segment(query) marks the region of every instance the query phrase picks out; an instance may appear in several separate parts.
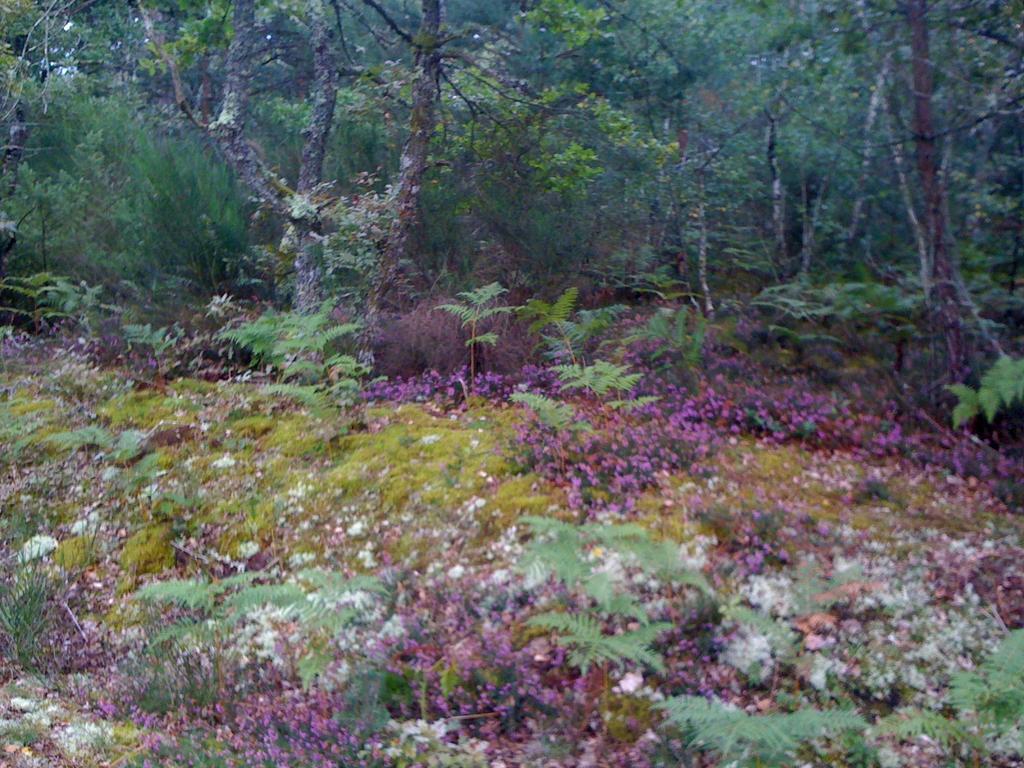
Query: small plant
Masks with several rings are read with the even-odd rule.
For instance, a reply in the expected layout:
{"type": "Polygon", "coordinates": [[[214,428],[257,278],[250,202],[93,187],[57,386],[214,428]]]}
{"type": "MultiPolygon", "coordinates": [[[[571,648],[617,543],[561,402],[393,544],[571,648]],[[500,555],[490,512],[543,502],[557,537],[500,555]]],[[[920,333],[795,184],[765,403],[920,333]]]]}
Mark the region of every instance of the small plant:
{"type": "Polygon", "coordinates": [[[115,443],[115,437],[105,428],[95,425],[89,425],[76,430],[67,431],[53,434],[46,438],[46,443],[73,453],[85,447],[95,447],[103,449],[110,449],[115,443]]]}
{"type": "MultiPolygon", "coordinates": [[[[632,372],[628,366],[597,359],[592,365],[569,364],[559,365],[554,367],[563,387],[569,390],[585,390],[602,399],[612,393],[627,395],[639,382],[642,377],[640,373],[632,372]]],[[[632,409],[657,401],[656,397],[621,397],[608,401],[608,405],[616,409],[632,409]]]]}
{"type": "Polygon", "coordinates": [[[72,320],[82,324],[88,331],[95,323],[101,310],[108,310],[113,308],[101,303],[100,298],[103,286],[90,286],[84,282],[76,283],[66,277],[43,272],[24,277],[10,276],[0,280],[0,295],[7,293],[16,298],[16,305],[0,306],[0,312],[5,312],[32,322],[34,332],[39,333],[44,324],[64,320],[72,320]]]}
{"type": "Polygon", "coordinates": [[[268,393],[293,398],[312,407],[321,407],[331,402],[351,403],[359,390],[361,381],[369,372],[353,355],[335,350],[339,342],[353,336],[361,327],[356,323],[335,324],[331,316],[332,304],[326,301],[315,314],[267,312],[256,320],[222,331],[219,336],[250,352],[254,364],[266,366],[275,373],[277,382],[267,387],[268,393]]]}
{"type": "Polygon", "coordinates": [[[699,313],[695,313],[694,321],[690,321],[691,312],[684,308],[675,310],[661,309],[651,316],[644,326],[626,339],[627,342],[639,341],[650,342],[657,346],[651,358],[656,362],[670,356],[677,365],[689,370],[697,369],[702,361],[707,325],[705,318],[699,313]]]}
{"type": "Polygon", "coordinates": [[[556,431],[582,429],[587,427],[586,422],[577,420],[575,409],[570,405],[540,394],[521,392],[509,396],[511,401],[528,407],[537,417],[544,426],[556,431]]]}
{"type": "Polygon", "coordinates": [[[691,745],[699,749],[712,751],[728,764],[761,768],[787,768],[794,765],[794,753],[805,743],[828,736],[867,730],[867,723],[855,712],[839,709],[831,710],[803,709],[790,713],[751,715],[740,709],[697,696],[679,696],[658,705],[667,715],[668,722],[680,728],[691,745]]]}
{"type": "Polygon", "coordinates": [[[476,372],[476,350],[479,345],[495,346],[500,338],[494,331],[480,333],[479,328],[482,322],[493,317],[513,312],[518,308],[510,305],[499,305],[495,303],[507,290],[496,281],[483,287],[458,293],[463,302],[442,304],[437,309],[447,312],[460,320],[463,329],[468,330],[469,337],[465,343],[470,352],[470,386],[472,386],[476,372]]]}
{"type": "MultiPolygon", "coordinates": [[[[259,574],[251,572],[239,574],[215,581],[193,579],[158,582],[145,586],[135,594],[143,603],[184,608],[190,615],[155,635],[152,643],[156,647],[169,643],[172,648],[184,640],[201,640],[214,647],[222,646],[225,639],[258,608],[273,606],[285,611],[296,624],[311,632],[323,631],[333,637],[361,618],[365,612],[359,608],[360,600],[350,599],[363,594],[371,596],[383,593],[384,589],[379,581],[370,577],[344,578],[332,572],[311,569],[299,572],[292,581],[270,584],[255,584],[259,574]]],[[[310,642],[297,665],[299,675],[307,686],[324,671],[331,660],[318,643],[310,642]]]]}
{"type": "Polygon", "coordinates": [[[980,757],[987,756],[991,744],[1018,731],[1024,724],[1024,630],[1017,630],[1010,633],[999,646],[976,670],[958,673],[951,679],[948,700],[953,712],[951,716],[932,710],[904,709],[886,717],[879,724],[878,732],[892,735],[907,741],[925,737],[942,745],[948,750],[961,745],[980,757]]]}
{"type": "Polygon", "coordinates": [[[51,623],[50,609],[54,590],[53,582],[43,566],[36,562],[21,563],[0,586],[0,634],[5,654],[8,658],[23,668],[32,668],[40,662],[46,633],[51,623]]]}
{"type": "Polygon", "coordinates": [[[535,616],[528,620],[528,625],[547,629],[555,633],[559,644],[568,648],[568,662],[585,674],[592,665],[622,665],[625,661],[645,665],[657,671],[664,671],[664,664],[660,655],[650,647],[660,634],[672,628],[673,624],[665,622],[646,623],[636,629],[612,633],[606,632],[600,618],[590,614],[578,614],[550,612],[535,616]]]}
{"type": "Polygon", "coordinates": [[[569,287],[558,299],[551,303],[538,299],[532,299],[518,311],[532,321],[529,330],[533,333],[539,333],[549,328],[553,330],[554,336],[544,336],[550,347],[567,355],[571,363],[577,364],[575,339],[572,334],[573,324],[570,319],[576,306],[579,290],[575,287],[569,287]]]}
{"type": "Polygon", "coordinates": [[[136,430],[127,430],[116,437],[103,427],[96,425],[89,425],[76,430],[57,433],[46,437],[46,443],[73,453],[87,447],[96,447],[106,452],[108,459],[117,462],[129,461],[137,456],[142,451],[146,433],[136,430]]]}
{"type": "Polygon", "coordinates": [[[526,517],[525,521],[536,534],[520,565],[531,581],[539,581],[553,575],[570,593],[581,593],[595,608],[579,613],[551,611],[532,617],[528,624],[554,631],[560,643],[570,649],[569,661],[584,673],[595,663],[605,665],[633,661],[661,670],[663,661],[650,646],[659,634],[671,628],[670,624],[650,621],[646,610],[629,591],[602,567],[604,554],[613,555],[627,565],[666,580],[690,585],[706,592],[711,591],[703,577],[682,567],[677,549],[671,543],[652,541],[644,529],[634,525],[570,524],[550,518],[526,517]],[[608,633],[604,628],[606,619],[630,618],[642,624],[639,628],[608,633]]]}
{"type": "Polygon", "coordinates": [[[1024,358],[1014,359],[1008,356],[1003,356],[982,376],[977,390],[963,384],[955,384],[947,387],[959,400],[952,413],[953,424],[957,428],[983,413],[989,424],[993,422],[1000,411],[1009,408],[1015,404],[1024,402],[1024,358]]]}

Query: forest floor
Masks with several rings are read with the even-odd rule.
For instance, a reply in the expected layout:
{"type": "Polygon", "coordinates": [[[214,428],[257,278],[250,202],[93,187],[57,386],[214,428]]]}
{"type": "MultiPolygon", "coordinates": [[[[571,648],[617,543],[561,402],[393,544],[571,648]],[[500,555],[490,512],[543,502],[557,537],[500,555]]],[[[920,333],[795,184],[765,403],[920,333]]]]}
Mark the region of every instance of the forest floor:
{"type": "MultiPolygon", "coordinates": [[[[909,458],[733,430],[693,468],[658,473],[626,511],[573,508],[565,484],[539,468],[527,469],[512,449],[529,412],[496,398],[463,403],[374,401],[350,411],[313,412],[250,383],[179,380],[158,386],[133,381],[127,372],[98,369],[75,357],[58,354],[0,372],[0,540],[9,548],[2,557],[44,563],[59,580],[56,606],[38,652],[39,674],[0,665],[0,766],[295,765],[417,765],[575,765],[677,764],[685,748],[662,728],[661,701],[678,694],[714,695],[754,714],[852,704],[870,723],[895,712],[941,707],[951,675],[975,666],[1024,621],[1024,517],[1011,513],[987,483],[909,458]],[[615,548],[584,541],[582,560],[634,594],[650,617],[672,623],[651,645],[665,665],[628,662],[577,669],[552,634],[526,622],[542,608],[579,605],[526,566],[532,529],[523,516],[638,524],[709,583],[708,595],[650,575],[615,548]],[[177,644],[171,663],[153,653],[154,635],[185,609],[159,610],[139,597],[143,585],[187,577],[216,580],[249,571],[260,584],[295,584],[311,568],[349,579],[373,575],[380,581],[332,607],[351,609],[350,623],[330,638],[269,601],[209,636],[206,656],[177,644]],[[369,668],[384,676],[383,719],[371,728],[329,716],[369,668]]],[[[806,765],[947,765],[942,743],[873,733],[859,745],[831,743],[800,747],[806,765]]],[[[1020,764],[1010,743],[994,750],[991,764],[1020,764]]],[[[215,626],[213,602],[201,619],[215,626]]]]}

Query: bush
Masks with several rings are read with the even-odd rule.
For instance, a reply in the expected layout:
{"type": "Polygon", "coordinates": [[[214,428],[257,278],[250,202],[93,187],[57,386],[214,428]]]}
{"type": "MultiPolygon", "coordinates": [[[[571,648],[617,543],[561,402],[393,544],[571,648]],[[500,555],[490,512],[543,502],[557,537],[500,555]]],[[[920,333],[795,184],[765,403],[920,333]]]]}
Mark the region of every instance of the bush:
{"type": "Polygon", "coordinates": [[[104,285],[120,300],[133,290],[125,282],[140,285],[159,304],[180,301],[182,284],[193,293],[208,293],[238,283],[248,248],[248,203],[227,167],[194,138],[158,133],[129,101],[82,94],[69,87],[55,90],[51,109],[33,132],[31,150],[21,170],[19,188],[8,204],[10,215],[21,221],[17,246],[8,263],[12,274],[24,275],[43,270],[58,272],[104,285]],[[175,290],[159,291],[170,284],[175,290]]]}

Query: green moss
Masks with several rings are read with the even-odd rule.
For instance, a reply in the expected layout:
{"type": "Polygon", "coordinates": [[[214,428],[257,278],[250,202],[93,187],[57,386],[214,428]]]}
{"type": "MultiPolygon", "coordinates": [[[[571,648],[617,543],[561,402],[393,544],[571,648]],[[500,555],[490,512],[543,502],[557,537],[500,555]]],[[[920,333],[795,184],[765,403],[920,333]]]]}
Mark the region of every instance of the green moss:
{"type": "Polygon", "coordinates": [[[267,500],[257,502],[249,501],[243,504],[237,501],[219,504],[212,512],[210,518],[216,521],[224,529],[217,541],[217,551],[229,557],[237,557],[239,553],[239,546],[244,542],[252,541],[263,546],[272,539],[276,525],[273,503],[267,500]]]}
{"type": "Polygon", "coordinates": [[[538,476],[531,474],[513,477],[504,482],[497,488],[485,509],[489,517],[486,521],[487,525],[486,533],[497,533],[515,524],[518,519],[525,515],[544,516],[566,507],[562,492],[557,491],[538,476]]]}
{"type": "Polygon", "coordinates": [[[112,730],[112,738],[115,744],[121,747],[129,748],[138,746],[139,740],[142,734],[141,730],[129,723],[120,723],[115,725],[112,730]]]}
{"type": "Polygon", "coordinates": [[[173,382],[171,388],[174,393],[208,395],[218,393],[218,383],[205,381],[197,379],[178,379],[173,382]]]}
{"type": "Polygon", "coordinates": [[[609,736],[620,742],[633,743],[654,726],[655,722],[655,713],[650,700],[643,697],[612,694],[605,699],[602,711],[609,736]]]}
{"type": "Polygon", "coordinates": [[[96,556],[93,537],[81,535],[66,539],[60,543],[54,553],[54,561],[58,566],[67,571],[71,571],[87,567],[95,562],[96,556]]]}
{"type": "Polygon", "coordinates": [[[158,573],[173,567],[175,560],[173,547],[171,546],[172,534],[170,524],[154,524],[141,529],[125,542],[120,558],[121,567],[134,577],[146,574],[158,573]]]}
{"type": "Polygon", "coordinates": [[[260,415],[255,415],[230,421],[227,428],[234,434],[239,436],[257,438],[267,434],[273,431],[278,420],[270,416],[260,415]]]}
{"type": "Polygon", "coordinates": [[[496,453],[497,431],[495,422],[487,420],[485,413],[472,413],[473,427],[459,421],[435,417],[416,407],[406,406],[391,414],[388,425],[378,431],[349,436],[340,440],[341,448],[347,451],[344,462],[327,476],[332,487],[351,494],[358,494],[371,489],[379,495],[381,505],[386,509],[393,510],[416,504],[452,509],[476,495],[480,495],[500,477],[509,473],[507,463],[496,453]]]}
{"type": "Polygon", "coordinates": [[[331,436],[330,427],[322,424],[307,415],[299,414],[275,417],[273,428],[262,437],[259,444],[262,449],[280,451],[284,456],[297,457],[323,452],[331,436]]]}
{"type": "Polygon", "coordinates": [[[54,411],[59,407],[56,401],[49,399],[24,399],[17,397],[6,405],[6,409],[12,416],[24,416],[40,412],[47,412],[54,411]]]}
{"type": "Polygon", "coordinates": [[[113,398],[99,409],[99,413],[103,416],[115,427],[131,426],[136,428],[149,429],[166,422],[192,422],[191,417],[183,418],[183,412],[194,410],[196,405],[184,398],[168,397],[155,390],[138,390],[113,398]]]}

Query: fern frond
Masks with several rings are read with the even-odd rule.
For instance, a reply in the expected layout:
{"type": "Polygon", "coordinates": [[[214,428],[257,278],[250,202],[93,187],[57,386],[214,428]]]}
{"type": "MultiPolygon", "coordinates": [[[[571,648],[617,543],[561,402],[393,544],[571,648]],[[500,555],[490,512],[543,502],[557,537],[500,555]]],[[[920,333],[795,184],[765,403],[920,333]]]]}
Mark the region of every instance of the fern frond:
{"type": "Polygon", "coordinates": [[[219,592],[210,582],[193,579],[191,580],[172,580],[148,584],[136,591],[135,596],[142,601],[159,604],[172,604],[191,609],[204,610],[209,610],[213,608],[215,599],[219,592]]]}
{"type": "Polygon", "coordinates": [[[530,332],[535,333],[549,326],[562,324],[569,320],[578,300],[579,289],[574,286],[565,290],[558,299],[551,303],[538,299],[532,299],[520,310],[523,315],[534,319],[529,328],[530,332]]]}
{"type": "Polygon", "coordinates": [[[96,425],[90,425],[76,430],[53,434],[45,439],[48,444],[74,452],[84,447],[96,447],[106,450],[112,448],[115,444],[115,438],[108,430],[96,425]]]}
{"type": "Polygon", "coordinates": [[[526,624],[550,630],[556,634],[558,642],[569,649],[569,662],[585,673],[592,664],[607,662],[618,664],[628,661],[644,664],[661,672],[664,667],[661,657],[649,647],[658,634],[672,627],[666,623],[652,623],[633,631],[616,634],[605,634],[601,625],[594,617],[586,615],[550,612],[531,617],[526,624]]]}
{"type": "Polygon", "coordinates": [[[553,429],[560,430],[569,429],[575,422],[576,416],[575,409],[570,405],[539,394],[524,392],[511,394],[510,400],[530,408],[535,414],[540,422],[553,429]]]}
{"type": "Polygon", "coordinates": [[[751,715],[743,711],[698,696],[679,696],[655,706],[665,712],[669,721],[684,730],[693,744],[713,750],[725,760],[734,760],[746,757],[753,763],[765,762],[779,764],[806,741],[840,733],[865,730],[868,724],[857,714],[848,710],[827,710],[805,709],[786,714],[751,715]]]}
{"type": "Polygon", "coordinates": [[[902,741],[914,741],[923,737],[939,744],[947,749],[955,744],[975,742],[977,738],[960,722],[955,719],[948,718],[938,712],[928,710],[902,709],[881,719],[876,726],[878,733],[891,735],[902,741]]]}
{"type": "Polygon", "coordinates": [[[642,377],[639,373],[631,372],[628,366],[616,364],[606,360],[598,360],[590,366],[564,364],[553,367],[566,389],[585,389],[600,397],[604,397],[610,392],[627,392],[633,389],[642,377]]]}

